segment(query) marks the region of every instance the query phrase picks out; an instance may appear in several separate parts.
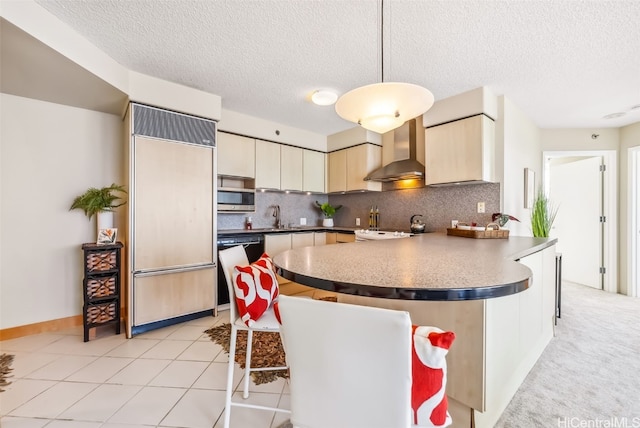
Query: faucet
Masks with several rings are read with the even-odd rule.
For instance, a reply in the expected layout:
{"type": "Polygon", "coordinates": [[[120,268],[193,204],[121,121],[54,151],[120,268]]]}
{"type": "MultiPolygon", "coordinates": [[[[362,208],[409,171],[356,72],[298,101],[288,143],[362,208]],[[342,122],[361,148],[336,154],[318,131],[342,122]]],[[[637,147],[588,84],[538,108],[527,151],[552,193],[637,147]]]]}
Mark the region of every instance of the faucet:
{"type": "Polygon", "coordinates": [[[274,205],[273,217],[275,217],[275,227],[276,229],[280,229],[281,227],[281,217],[280,206],[278,205],[274,205]]]}

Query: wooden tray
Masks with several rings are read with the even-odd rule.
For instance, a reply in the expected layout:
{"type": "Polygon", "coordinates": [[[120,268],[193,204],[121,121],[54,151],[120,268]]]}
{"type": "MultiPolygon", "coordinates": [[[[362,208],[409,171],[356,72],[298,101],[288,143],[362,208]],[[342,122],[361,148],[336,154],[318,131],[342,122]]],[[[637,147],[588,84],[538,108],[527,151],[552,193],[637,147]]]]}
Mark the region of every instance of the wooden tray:
{"type": "Polygon", "coordinates": [[[485,230],[481,231],[477,230],[465,230],[454,228],[447,228],[447,235],[457,236],[469,238],[482,239],[491,239],[508,238],[509,234],[509,230],[503,229],[498,230],[490,229],[485,230]]]}

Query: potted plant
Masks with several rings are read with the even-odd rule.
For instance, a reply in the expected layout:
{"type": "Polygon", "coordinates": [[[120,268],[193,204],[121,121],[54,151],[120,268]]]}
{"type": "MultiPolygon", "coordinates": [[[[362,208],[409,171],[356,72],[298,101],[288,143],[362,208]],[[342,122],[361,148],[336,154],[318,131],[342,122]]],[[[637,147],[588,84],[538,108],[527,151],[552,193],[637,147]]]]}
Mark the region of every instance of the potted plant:
{"type": "Polygon", "coordinates": [[[338,209],[342,208],[342,205],[338,205],[334,207],[327,202],[321,204],[317,201],[315,201],[316,206],[320,209],[325,217],[323,221],[323,226],[328,227],[333,227],[333,217],[338,209]]]}
{"type": "Polygon", "coordinates": [[[531,213],[531,223],[533,235],[535,237],[548,237],[557,213],[557,208],[552,205],[542,189],[539,189],[533,202],[533,207],[531,213]]]}
{"type": "Polygon", "coordinates": [[[118,207],[126,203],[121,196],[114,193],[119,192],[126,193],[124,186],[113,183],[110,186],[101,188],[90,188],[83,194],[75,198],[69,210],[76,209],[82,209],[90,220],[95,214],[97,218],[97,230],[113,228],[113,210],[118,207]]]}

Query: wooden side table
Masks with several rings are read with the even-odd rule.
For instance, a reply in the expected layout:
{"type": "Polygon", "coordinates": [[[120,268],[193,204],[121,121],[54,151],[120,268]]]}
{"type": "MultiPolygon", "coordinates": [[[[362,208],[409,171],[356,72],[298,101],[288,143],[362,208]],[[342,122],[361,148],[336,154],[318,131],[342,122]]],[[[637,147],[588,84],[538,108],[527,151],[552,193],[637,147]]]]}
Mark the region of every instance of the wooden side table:
{"type": "Polygon", "coordinates": [[[114,244],[105,244],[86,243],[81,246],[84,252],[83,311],[84,342],[89,341],[89,332],[91,328],[112,323],[116,325],[116,334],[120,334],[120,323],[121,257],[122,242],[118,242],[114,244]]]}

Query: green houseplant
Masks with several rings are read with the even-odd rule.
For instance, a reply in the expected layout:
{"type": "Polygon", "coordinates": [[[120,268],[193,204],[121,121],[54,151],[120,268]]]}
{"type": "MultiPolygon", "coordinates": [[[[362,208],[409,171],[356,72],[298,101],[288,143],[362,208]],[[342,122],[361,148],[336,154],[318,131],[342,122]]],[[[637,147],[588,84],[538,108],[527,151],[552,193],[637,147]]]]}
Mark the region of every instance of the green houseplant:
{"type": "Polygon", "coordinates": [[[539,188],[533,203],[533,207],[531,213],[531,223],[533,235],[535,237],[548,237],[557,213],[558,208],[553,206],[541,188],[539,188]]]}
{"type": "Polygon", "coordinates": [[[342,208],[342,205],[338,205],[334,207],[327,202],[321,204],[317,201],[315,201],[316,206],[321,210],[324,215],[323,226],[328,227],[333,227],[333,217],[338,209],[342,208]]]}
{"type": "Polygon", "coordinates": [[[328,203],[328,202],[320,204],[318,201],[315,201],[316,206],[321,210],[325,218],[331,218],[335,215],[336,211],[342,207],[342,205],[333,206],[328,203]]]}
{"type": "Polygon", "coordinates": [[[126,193],[124,186],[113,183],[109,186],[98,189],[96,188],[90,188],[83,194],[76,197],[71,205],[70,210],[75,209],[82,209],[90,220],[95,215],[101,212],[108,212],[120,206],[124,205],[126,201],[119,202],[124,199],[113,192],[119,192],[126,193]]]}

